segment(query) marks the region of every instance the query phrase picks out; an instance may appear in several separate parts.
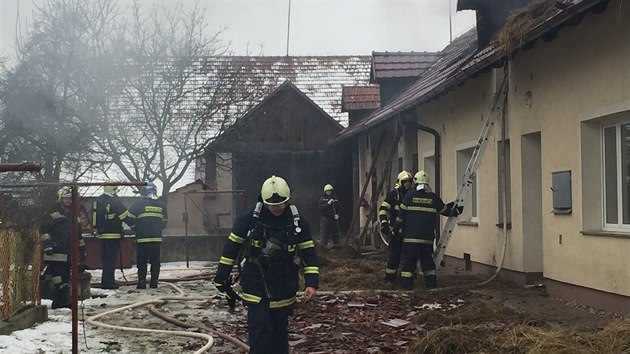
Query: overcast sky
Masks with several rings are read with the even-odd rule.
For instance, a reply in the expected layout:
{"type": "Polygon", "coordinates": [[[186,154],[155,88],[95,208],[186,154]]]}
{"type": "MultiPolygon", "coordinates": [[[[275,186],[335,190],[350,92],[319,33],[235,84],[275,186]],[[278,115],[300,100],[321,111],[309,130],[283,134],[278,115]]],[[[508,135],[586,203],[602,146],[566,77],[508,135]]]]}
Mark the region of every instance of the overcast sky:
{"type": "MultiPolygon", "coordinates": [[[[449,42],[449,0],[291,0],[289,55],[369,55],[373,51],[439,51],[449,42]]],[[[212,33],[222,26],[227,28],[222,38],[224,42],[231,41],[231,48],[235,54],[245,54],[249,45],[250,52],[257,54],[262,46],[263,55],[287,55],[287,21],[289,6],[289,0],[201,0],[200,3],[206,7],[206,14],[212,33]]],[[[33,2],[42,4],[43,0],[0,0],[0,51],[3,56],[13,56],[13,50],[18,8],[23,33],[34,8],[33,2]]],[[[456,0],[450,0],[452,31],[454,37],[473,27],[475,19],[474,11],[455,12],[456,0]]],[[[169,4],[179,2],[174,0],[140,0],[141,3],[163,2],[169,4]]],[[[125,6],[130,2],[123,0],[118,2],[125,6]]],[[[181,1],[192,7],[193,1],[181,1]]]]}

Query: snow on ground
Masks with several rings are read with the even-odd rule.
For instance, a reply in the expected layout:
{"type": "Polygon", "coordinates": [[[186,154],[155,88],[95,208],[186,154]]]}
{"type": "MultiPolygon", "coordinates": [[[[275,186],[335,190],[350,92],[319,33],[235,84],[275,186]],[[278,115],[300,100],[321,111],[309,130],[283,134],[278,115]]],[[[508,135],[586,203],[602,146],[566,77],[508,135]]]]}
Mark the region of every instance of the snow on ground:
{"type": "MultiPolygon", "coordinates": [[[[79,307],[79,330],[78,345],[80,353],[139,353],[133,349],[127,349],[115,340],[121,337],[121,332],[95,328],[82,322],[82,311],[85,318],[104,311],[110,310],[141,301],[152,300],[165,296],[178,295],[164,283],[157,289],[136,290],[134,286],[124,286],[116,290],[105,290],[92,287],[92,298],[83,301],[83,308],[79,307]]],[[[0,354],[63,354],[72,352],[71,309],[51,309],[51,300],[42,299],[42,304],[48,306],[49,321],[37,325],[31,328],[14,332],[10,335],[0,336],[0,354]]],[[[175,278],[211,270],[208,262],[189,262],[190,268],[186,270],[186,262],[163,263],[160,278],[175,278]]],[[[136,279],[137,268],[125,269],[125,277],[130,281],[136,279]]],[[[211,284],[202,284],[204,296],[211,296],[215,290],[211,284]]],[[[93,283],[100,281],[101,270],[90,270],[93,283]]],[[[119,269],[116,274],[117,280],[123,280],[119,269]]],[[[187,295],[196,296],[202,295],[187,292],[187,295]]],[[[106,318],[103,322],[110,323],[106,318]]],[[[162,353],[169,353],[168,349],[162,353]]],[[[143,334],[133,334],[138,336],[143,334]]]]}

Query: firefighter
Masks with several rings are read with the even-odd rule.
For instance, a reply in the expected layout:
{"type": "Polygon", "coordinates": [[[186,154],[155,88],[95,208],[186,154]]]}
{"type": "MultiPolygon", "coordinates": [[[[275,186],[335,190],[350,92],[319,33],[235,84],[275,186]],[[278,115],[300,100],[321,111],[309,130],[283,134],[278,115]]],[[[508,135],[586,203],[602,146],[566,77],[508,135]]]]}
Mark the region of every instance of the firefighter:
{"type": "Polygon", "coordinates": [[[429,179],[425,171],[420,171],[415,174],[416,191],[408,192],[400,206],[400,210],[396,218],[395,229],[402,238],[402,260],[403,264],[401,272],[402,286],[409,291],[413,289],[416,265],[419,256],[426,289],[437,288],[436,268],[433,258],[433,245],[435,237],[435,229],[438,213],[445,216],[457,216],[463,211],[463,207],[454,208],[454,202],[446,204],[434,193],[429,190],[429,179]]]}
{"type": "Polygon", "coordinates": [[[396,217],[400,208],[400,205],[404,197],[413,185],[413,176],[408,171],[401,171],[397,177],[397,182],[394,189],[388,192],[385,199],[379,208],[379,217],[381,233],[389,239],[389,253],[385,277],[385,281],[391,283],[395,282],[401,255],[402,239],[396,232],[392,233],[392,227],[396,221],[396,217]]]}
{"type": "Polygon", "coordinates": [[[167,223],[167,209],[165,204],[157,199],[157,186],[152,182],[148,182],[146,187],[141,188],[141,192],[142,198],[134,202],[129,208],[125,222],[135,231],[138,275],[137,289],[146,289],[147,263],[151,265],[150,288],[157,288],[158,284],[160,269],[160,248],[162,241],[162,232],[167,223]]]}
{"type": "Polygon", "coordinates": [[[324,195],[319,200],[319,207],[321,215],[320,222],[320,241],[322,246],[326,246],[330,237],[334,243],[332,244],[339,245],[339,218],[337,200],[334,195],[334,187],[330,184],[326,184],[323,189],[324,195]]]}
{"type": "Polygon", "coordinates": [[[105,185],[103,194],[99,196],[93,205],[93,224],[100,242],[102,268],[101,289],[118,289],[114,279],[116,267],[120,250],[120,245],[123,234],[123,226],[122,224],[126,217],[127,211],[117,194],[119,186],[105,185]]]}
{"type": "Polygon", "coordinates": [[[237,219],[225,245],[220,259],[214,284],[220,292],[230,293],[231,271],[234,265],[238,265],[240,272],[240,282],[243,292],[242,299],[248,309],[248,333],[250,353],[288,353],[288,318],[292,313],[299,285],[298,266],[293,260],[297,255],[300,259],[304,276],[304,297],[307,301],[315,296],[319,281],[319,270],[314,242],[311,237],[307,221],[299,213],[297,207],[288,203],[290,196],[290,188],[285,180],[273,175],[262,184],[259,202],[249,208],[237,219]]]}
{"type": "Polygon", "coordinates": [[[44,278],[51,278],[54,287],[52,298],[52,308],[71,308],[70,289],[69,283],[71,268],[71,228],[76,227],[78,231],[80,261],[82,262],[86,259],[85,243],[81,234],[81,227],[77,220],[72,221],[72,191],[70,187],[64,186],[58,190],[58,195],[57,202],[49,214],[45,216],[40,228],[44,253],[44,261],[45,265],[44,278]]]}

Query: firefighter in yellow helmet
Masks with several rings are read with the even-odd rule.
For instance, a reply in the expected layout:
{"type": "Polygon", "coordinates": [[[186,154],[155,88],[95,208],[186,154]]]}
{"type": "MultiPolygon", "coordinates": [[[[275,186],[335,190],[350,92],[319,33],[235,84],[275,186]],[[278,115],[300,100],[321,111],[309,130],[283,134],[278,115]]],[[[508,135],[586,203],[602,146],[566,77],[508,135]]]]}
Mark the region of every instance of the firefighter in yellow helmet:
{"type": "Polygon", "coordinates": [[[326,184],[323,189],[324,195],[320,198],[318,203],[321,215],[320,222],[320,241],[322,246],[326,246],[330,237],[334,245],[339,245],[339,226],[338,201],[334,195],[334,187],[330,184],[326,184]]]}
{"type": "Polygon", "coordinates": [[[389,239],[389,253],[386,270],[385,281],[391,283],[395,282],[398,268],[400,263],[402,240],[398,234],[392,231],[392,227],[396,219],[400,204],[407,193],[412,187],[413,183],[411,173],[403,170],[398,174],[395,188],[388,192],[385,199],[379,208],[378,215],[381,227],[381,233],[389,239]]]}
{"type": "Polygon", "coordinates": [[[120,251],[120,243],[123,236],[123,228],[122,224],[125,220],[127,216],[127,210],[121,200],[117,195],[118,190],[118,186],[110,184],[115,181],[107,181],[108,185],[103,186],[103,192],[93,204],[93,225],[98,237],[100,241],[100,245],[102,268],[101,289],[116,289],[119,287],[115,283],[115,271],[120,251]]]}
{"type": "Polygon", "coordinates": [[[453,202],[445,204],[439,196],[429,190],[429,179],[425,171],[420,171],[415,174],[414,179],[416,189],[407,193],[400,206],[394,227],[402,238],[403,245],[402,250],[402,265],[401,278],[403,287],[408,290],[413,289],[415,272],[418,259],[420,260],[426,289],[437,288],[436,268],[433,258],[433,246],[435,238],[435,227],[438,220],[436,214],[447,216],[458,216],[463,210],[462,206],[455,208],[453,202]]]}
{"type": "Polygon", "coordinates": [[[230,274],[234,265],[239,266],[242,298],[248,309],[248,332],[250,353],[288,353],[288,316],[292,314],[299,285],[298,266],[293,258],[299,257],[304,276],[304,298],[309,299],[315,296],[319,281],[319,271],[314,243],[311,237],[307,221],[300,215],[296,206],[288,203],[290,198],[290,187],[282,177],[272,176],[262,184],[259,202],[249,208],[236,221],[225,245],[219,263],[214,283],[218,290],[227,294],[228,300],[235,295],[230,286],[231,282],[230,274]]]}
{"type": "Polygon", "coordinates": [[[79,243],[79,253],[80,261],[84,261],[86,257],[85,247],[85,243],[81,234],[81,227],[77,220],[72,220],[72,191],[70,187],[64,186],[58,190],[58,194],[57,202],[52,209],[49,214],[45,216],[40,226],[40,231],[42,239],[42,246],[44,250],[44,260],[45,266],[44,279],[51,278],[54,288],[52,296],[52,308],[71,308],[70,289],[69,285],[71,266],[71,239],[72,227],[76,227],[78,231],[79,243]]]}

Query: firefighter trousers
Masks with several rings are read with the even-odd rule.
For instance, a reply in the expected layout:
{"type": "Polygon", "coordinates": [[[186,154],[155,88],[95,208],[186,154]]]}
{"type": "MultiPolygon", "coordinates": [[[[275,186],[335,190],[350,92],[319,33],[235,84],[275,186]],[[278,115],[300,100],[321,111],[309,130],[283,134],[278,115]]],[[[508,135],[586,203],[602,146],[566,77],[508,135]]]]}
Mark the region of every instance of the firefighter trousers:
{"type": "Polygon", "coordinates": [[[289,350],[288,339],[288,317],[292,314],[293,310],[292,306],[284,308],[274,309],[269,309],[269,300],[263,299],[257,304],[248,304],[248,315],[247,319],[248,327],[248,336],[250,348],[249,354],[288,354],[289,350]]]}
{"type": "Polygon", "coordinates": [[[46,262],[47,266],[46,273],[50,275],[54,286],[54,291],[52,297],[52,302],[51,306],[53,309],[60,308],[71,308],[70,289],[69,285],[70,275],[70,262],[62,262],[50,261],[46,262]]]}
{"type": "Polygon", "coordinates": [[[436,268],[433,258],[433,244],[415,243],[408,243],[404,242],[402,248],[402,260],[403,264],[401,272],[402,286],[409,291],[413,289],[416,266],[419,258],[420,261],[426,288],[431,289],[437,287],[436,268]]]}
{"type": "Polygon", "coordinates": [[[321,217],[320,222],[320,241],[323,246],[327,245],[329,239],[332,239],[333,244],[339,244],[339,236],[338,221],[331,217],[321,217]]]}
{"type": "Polygon", "coordinates": [[[396,274],[401,261],[402,243],[402,238],[399,236],[394,234],[390,239],[389,246],[389,252],[386,271],[386,281],[394,282],[396,278],[396,274]]]}
{"type": "Polygon", "coordinates": [[[118,259],[120,247],[120,239],[101,239],[100,242],[101,252],[102,272],[101,283],[101,287],[113,287],[115,284],[115,270],[118,263],[118,259]]]}
{"type": "Polygon", "coordinates": [[[138,282],[140,284],[146,284],[147,268],[147,263],[150,264],[151,277],[150,284],[156,286],[158,283],[160,268],[160,250],[161,242],[141,242],[137,244],[137,254],[138,282]]]}

